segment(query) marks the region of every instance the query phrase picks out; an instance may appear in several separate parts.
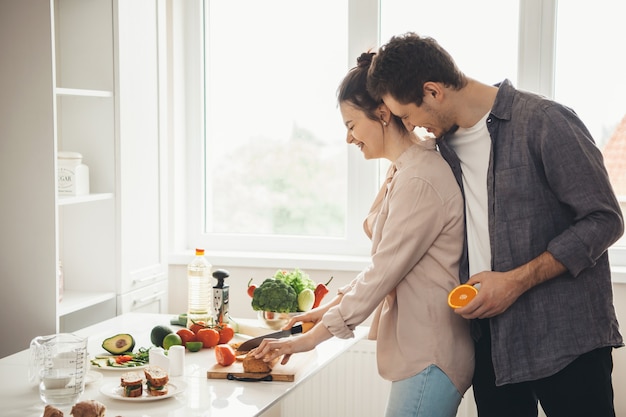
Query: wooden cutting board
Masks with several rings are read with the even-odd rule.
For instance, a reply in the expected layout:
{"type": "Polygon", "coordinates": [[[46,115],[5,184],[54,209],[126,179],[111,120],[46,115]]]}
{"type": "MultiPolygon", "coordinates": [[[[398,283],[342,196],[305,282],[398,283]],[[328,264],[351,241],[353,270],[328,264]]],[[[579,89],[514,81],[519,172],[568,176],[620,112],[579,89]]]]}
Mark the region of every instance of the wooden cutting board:
{"type": "Polygon", "coordinates": [[[207,378],[212,379],[224,379],[247,378],[257,380],[264,380],[261,378],[268,378],[265,380],[278,381],[293,382],[297,376],[315,363],[317,353],[314,351],[299,353],[292,355],[288,363],[284,365],[277,363],[269,374],[261,373],[247,373],[243,371],[243,365],[241,361],[237,361],[232,365],[225,367],[215,363],[207,372],[207,378]],[[271,374],[271,379],[267,376],[271,374]]]}

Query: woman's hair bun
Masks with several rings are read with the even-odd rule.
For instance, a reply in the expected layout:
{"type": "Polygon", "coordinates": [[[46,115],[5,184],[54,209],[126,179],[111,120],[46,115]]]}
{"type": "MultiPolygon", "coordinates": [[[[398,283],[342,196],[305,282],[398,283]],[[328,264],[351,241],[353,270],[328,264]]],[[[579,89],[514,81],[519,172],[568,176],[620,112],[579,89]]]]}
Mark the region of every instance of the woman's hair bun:
{"type": "Polygon", "coordinates": [[[369,67],[375,54],[375,52],[363,52],[357,59],[357,66],[361,68],[364,67],[369,67]]]}

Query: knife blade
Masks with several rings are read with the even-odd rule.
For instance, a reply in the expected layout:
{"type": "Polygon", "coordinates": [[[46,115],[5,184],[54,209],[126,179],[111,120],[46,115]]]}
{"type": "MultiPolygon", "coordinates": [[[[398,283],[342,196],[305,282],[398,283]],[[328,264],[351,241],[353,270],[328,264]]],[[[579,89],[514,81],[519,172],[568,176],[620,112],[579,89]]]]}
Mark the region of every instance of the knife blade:
{"type": "Polygon", "coordinates": [[[264,339],[271,338],[277,339],[280,338],[288,337],[292,335],[300,333],[304,333],[309,330],[315,325],[311,322],[306,323],[298,324],[289,329],[271,333],[250,339],[241,344],[237,349],[237,351],[246,352],[251,350],[259,346],[264,339]]]}

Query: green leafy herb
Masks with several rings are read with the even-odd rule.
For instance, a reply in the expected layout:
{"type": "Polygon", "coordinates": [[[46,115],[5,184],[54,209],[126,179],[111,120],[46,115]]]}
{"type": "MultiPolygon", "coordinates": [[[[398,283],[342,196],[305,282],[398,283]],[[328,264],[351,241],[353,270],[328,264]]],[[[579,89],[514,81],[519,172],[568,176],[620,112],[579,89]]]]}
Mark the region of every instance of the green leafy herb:
{"type": "Polygon", "coordinates": [[[279,270],[274,274],[273,278],[280,280],[286,283],[292,287],[297,295],[301,293],[304,289],[308,289],[315,290],[316,285],[314,281],[305,273],[297,268],[293,269],[295,270],[289,271],[283,270],[279,270]]]}

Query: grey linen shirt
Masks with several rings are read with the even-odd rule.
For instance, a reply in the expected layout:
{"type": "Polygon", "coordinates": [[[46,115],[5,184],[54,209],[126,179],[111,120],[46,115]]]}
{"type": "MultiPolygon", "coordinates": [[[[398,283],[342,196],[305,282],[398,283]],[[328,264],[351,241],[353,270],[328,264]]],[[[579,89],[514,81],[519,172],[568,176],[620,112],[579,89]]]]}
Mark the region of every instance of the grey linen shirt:
{"type": "MultiPolygon", "coordinates": [[[[611,278],[607,248],[623,234],[623,218],[604,165],[602,155],[585,126],[572,110],[555,102],[531,93],[516,90],[506,79],[500,85],[494,105],[486,121],[492,142],[487,178],[489,231],[493,271],[508,271],[528,262],[547,250],[567,268],[567,272],[527,291],[505,312],[490,319],[492,357],[497,385],[540,379],[557,373],[580,355],[600,347],[623,345],[613,305],[611,278]]],[[[452,168],[459,185],[463,189],[460,162],[444,138],[438,142],[440,151],[452,168]]],[[[460,273],[462,283],[468,279],[467,256],[462,259],[460,273]]]]}

